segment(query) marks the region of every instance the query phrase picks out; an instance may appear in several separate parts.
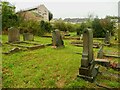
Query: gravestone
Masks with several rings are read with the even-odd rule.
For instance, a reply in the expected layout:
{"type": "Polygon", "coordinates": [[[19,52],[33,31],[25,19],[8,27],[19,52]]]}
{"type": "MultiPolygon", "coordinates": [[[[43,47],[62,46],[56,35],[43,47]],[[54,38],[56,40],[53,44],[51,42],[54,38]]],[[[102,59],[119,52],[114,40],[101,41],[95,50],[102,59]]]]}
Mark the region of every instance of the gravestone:
{"type": "Polygon", "coordinates": [[[23,40],[26,41],[34,41],[34,38],[33,34],[29,33],[23,33],[23,40]]]}
{"type": "Polygon", "coordinates": [[[69,31],[65,31],[64,34],[66,36],[70,36],[70,35],[69,31]]]}
{"type": "Polygon", "coordinates": [[[64,41],[63,43],[62,37],[59,30],[57,29],[53,31],[52,34],[52,45],[58,47],[64,46],[64,41]]]}
{"type": "Polygon", "coordinates": [[[81,40],[83,40],[83,34],[81,34],[80,39],[81,40]]]}
{"type": "Polygon", "coordinates": [[[0,42],[0,46],[2,46],[2,42],[0,42]]]}
{"type": "Polygon", "coordinates": [[[86,29],[88,28],[84,29],[83,36],[83,49],[81,63],[81,67],[79,69],[79,75],[78,76],[85,79],[86,80],[91,81],[89,82],[93,82],[98,73],[98,67],[95,66],[93,52],[93,33],[91,29],[86,29]]]}
{"type": "Polygon", "coordinates": [[[20,35],[19,30],[13,27],[12,27],[8,29],[8,42],[13,42],[20,41],[20,35]]]}
{"type": "Polygon", "coordinates": [[[106,33],[105,40],[105,45],[110,45],[110,38],[111,34],[108,30],[106,33]]]}
{"type": "Polygon", "coordinates": [[[103,45],[102,45],[99,50],[97,55],[97,59],[98,58],[102,59],[104,54],[103,51],[103,45]]]}

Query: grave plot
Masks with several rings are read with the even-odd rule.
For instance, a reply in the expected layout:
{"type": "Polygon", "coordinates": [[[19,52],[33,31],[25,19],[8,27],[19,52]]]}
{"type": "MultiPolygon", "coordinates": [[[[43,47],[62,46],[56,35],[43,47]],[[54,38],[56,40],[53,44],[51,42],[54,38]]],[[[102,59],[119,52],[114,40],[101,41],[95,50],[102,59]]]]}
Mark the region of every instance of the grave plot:
{"type": "Polygon", "coordinates": [[[108,50],[104,52],[104,56],[107,57],[109,57],[120,58],[120,52],[118,51],[112,51],[108,50]]]}
{"type": "MultiPolygon", "coordinates": [[[[81,41],[72,41],[71,44],[75,46],[82,47],[83,47],[83,42],[81,41]]],[[[98,42],[93,42],[93,48],[99,48],[100,47],[100,43],[98,42]]]]}
{"type": "Polygon", "coordinates": [[[96,58],[97,62],[98,63],[104,66],[114,68],[112,69],[120,70],[120,64],[117,62],[119,62],[118,59],[120,59],[120,55],[119,57],[120,53],[118,50],[118,47],[116,46],[109,47],[102,45],[98,51],[97,56],[97,60],[96,58]],[[104,62],[104,63],[103,64],[103,62],[104,62]]]}
{"type": "Polygon", "coordinates": [[[63,39],[68,40],[80,40],[80,37],[78,36],[66,36],[64,37],[63,38],[63,39]]]}
{"type": "Polygon", "coordinates": [[[45,46],[45,45],[31,42],[26,42],[28,41],[24,42],[26,41],[22,41],[20,42],[8,43],[9,45],[14,46],[21,47],[22,48],[26,48],[32,50],[42,48],[46,47],[45,46]]]}
{"type": "Polygon", "coordinates": [[[13,46],[7,44],[3,44],[2,47],[2,54],[7,54],[14,53],[20,51],[24,50],[20,48],[19,47],[13,46]]]}
{"type": "Polygon", "coordinates": [[[118,49],[118,45],[111,45],[113,46],[109,47],[106,46],[103,51],[104,52],[104,56],[107,57],[120,58],[120,51],[118,49]]]}
{"type": "MultiPolygon", "coordinates": [[[[71,35],[67,32],[68,33],[63,33],[62,31],[61,35],[64,40],[80,40],[80,37],[78,36],[69,36],[71,35]]],[[[52,38],[52,34],[47,34],[45,35],[41,36],[47,38],[52,38]]]]}

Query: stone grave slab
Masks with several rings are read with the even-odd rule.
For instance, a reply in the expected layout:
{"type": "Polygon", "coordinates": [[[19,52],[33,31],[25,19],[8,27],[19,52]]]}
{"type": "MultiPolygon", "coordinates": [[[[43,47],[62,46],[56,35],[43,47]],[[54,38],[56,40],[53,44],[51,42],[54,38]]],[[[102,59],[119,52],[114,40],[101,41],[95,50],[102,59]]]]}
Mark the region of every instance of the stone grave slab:
{"type": "Polygon", "coordinates": [[[109,67],[110,65],[110,61],[109,61],[106,59],[95,59],[95,63],[98,64],[103,65],[101,66],[109,67]]]}
{"type": "Polygon", "coordinates": [[[15,47],[17,48],[12,48],[10,51],[6,52],[2,52],[2,54],[8,54],[15,53],[22,50],[22,49],[15,47]]]}

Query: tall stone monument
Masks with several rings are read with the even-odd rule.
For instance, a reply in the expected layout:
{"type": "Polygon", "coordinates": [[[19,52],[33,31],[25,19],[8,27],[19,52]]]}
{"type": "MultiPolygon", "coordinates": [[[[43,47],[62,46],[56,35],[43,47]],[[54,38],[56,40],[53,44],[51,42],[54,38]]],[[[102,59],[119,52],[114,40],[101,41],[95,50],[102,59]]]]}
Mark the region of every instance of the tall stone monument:
{"type": "Polygon", "coordinates": [[[12,27],[8,29],[8,42],[13,42],[20,41],[20,34],[18,29],[13,27],[12,27]]]}
{"type": "Polygon", "coordinates": [[[53,31],[52,34],[52,45],[58,47],[64,46],[64,41],[63,43],[62,37],[59,30],[57,29],[53,31]]]}
{"type": "Polygon", "coordinates": [[[86,80],[93,82],[95,78],[97,75],[98,71],[98,67],[96,67],[94,62],[93,47],[93,33],[91,29],[86,29],[88,28],[84,29],[83,36],[83,49],[81,63],[81,67],[79,69],[79,75],[78,76],[85,79],[86,80]]]}

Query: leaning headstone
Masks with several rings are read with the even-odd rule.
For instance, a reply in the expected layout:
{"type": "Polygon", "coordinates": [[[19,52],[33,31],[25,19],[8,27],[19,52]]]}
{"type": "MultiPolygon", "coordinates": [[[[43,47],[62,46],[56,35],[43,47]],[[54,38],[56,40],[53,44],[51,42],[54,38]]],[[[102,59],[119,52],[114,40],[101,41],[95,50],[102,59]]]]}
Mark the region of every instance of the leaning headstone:
{"type": "Polygon", "coordinates": [[[13,27],[12,27],[8,29],[8,42],[13,42],[20,41],[20,34],[18,29],[13,27]]]}
{"type": "Polygon", "coordinates": [[[52,45],[58,47],[64,46],[64,41],[63,43],[62,37],[59,30],[57,28],[56,30],[52,32],[52,45]]]}
{"type": "Polygon", "coordinates": [[[89,82],[93,82],[98,73],[98,67],[96,67],[94,63],[93,48],[93,33],[91,29],[84,29],[83,36],[83,49],[81,63],[81,67],[79,69],[79,75],[78,76],[85,79],[86,80],[91,81],[89,82]]]}
{"type": "Polygon", "coordinates": [[[0,46],[2,46],[2,43],[0,41],[0,46]]]}
{"type": "Polygon", "coordinates": [[[110,38],[111,34],[108,30],[106,33],[105,40],[105,45],[110,45],[110,38]]]}
{"type": "Polygon", "coordinates": [[[102,59],[104,54],[103,51],[103,45],[102,45],[99,50],[97,55],[97,59],[98,58],[102,59]]]}
{"type": "Polygon", "coordinates": [[[23,40],[26,41],[34,41],[34,38],[33,34],[29,33],[23,33],[23,40]]]}

